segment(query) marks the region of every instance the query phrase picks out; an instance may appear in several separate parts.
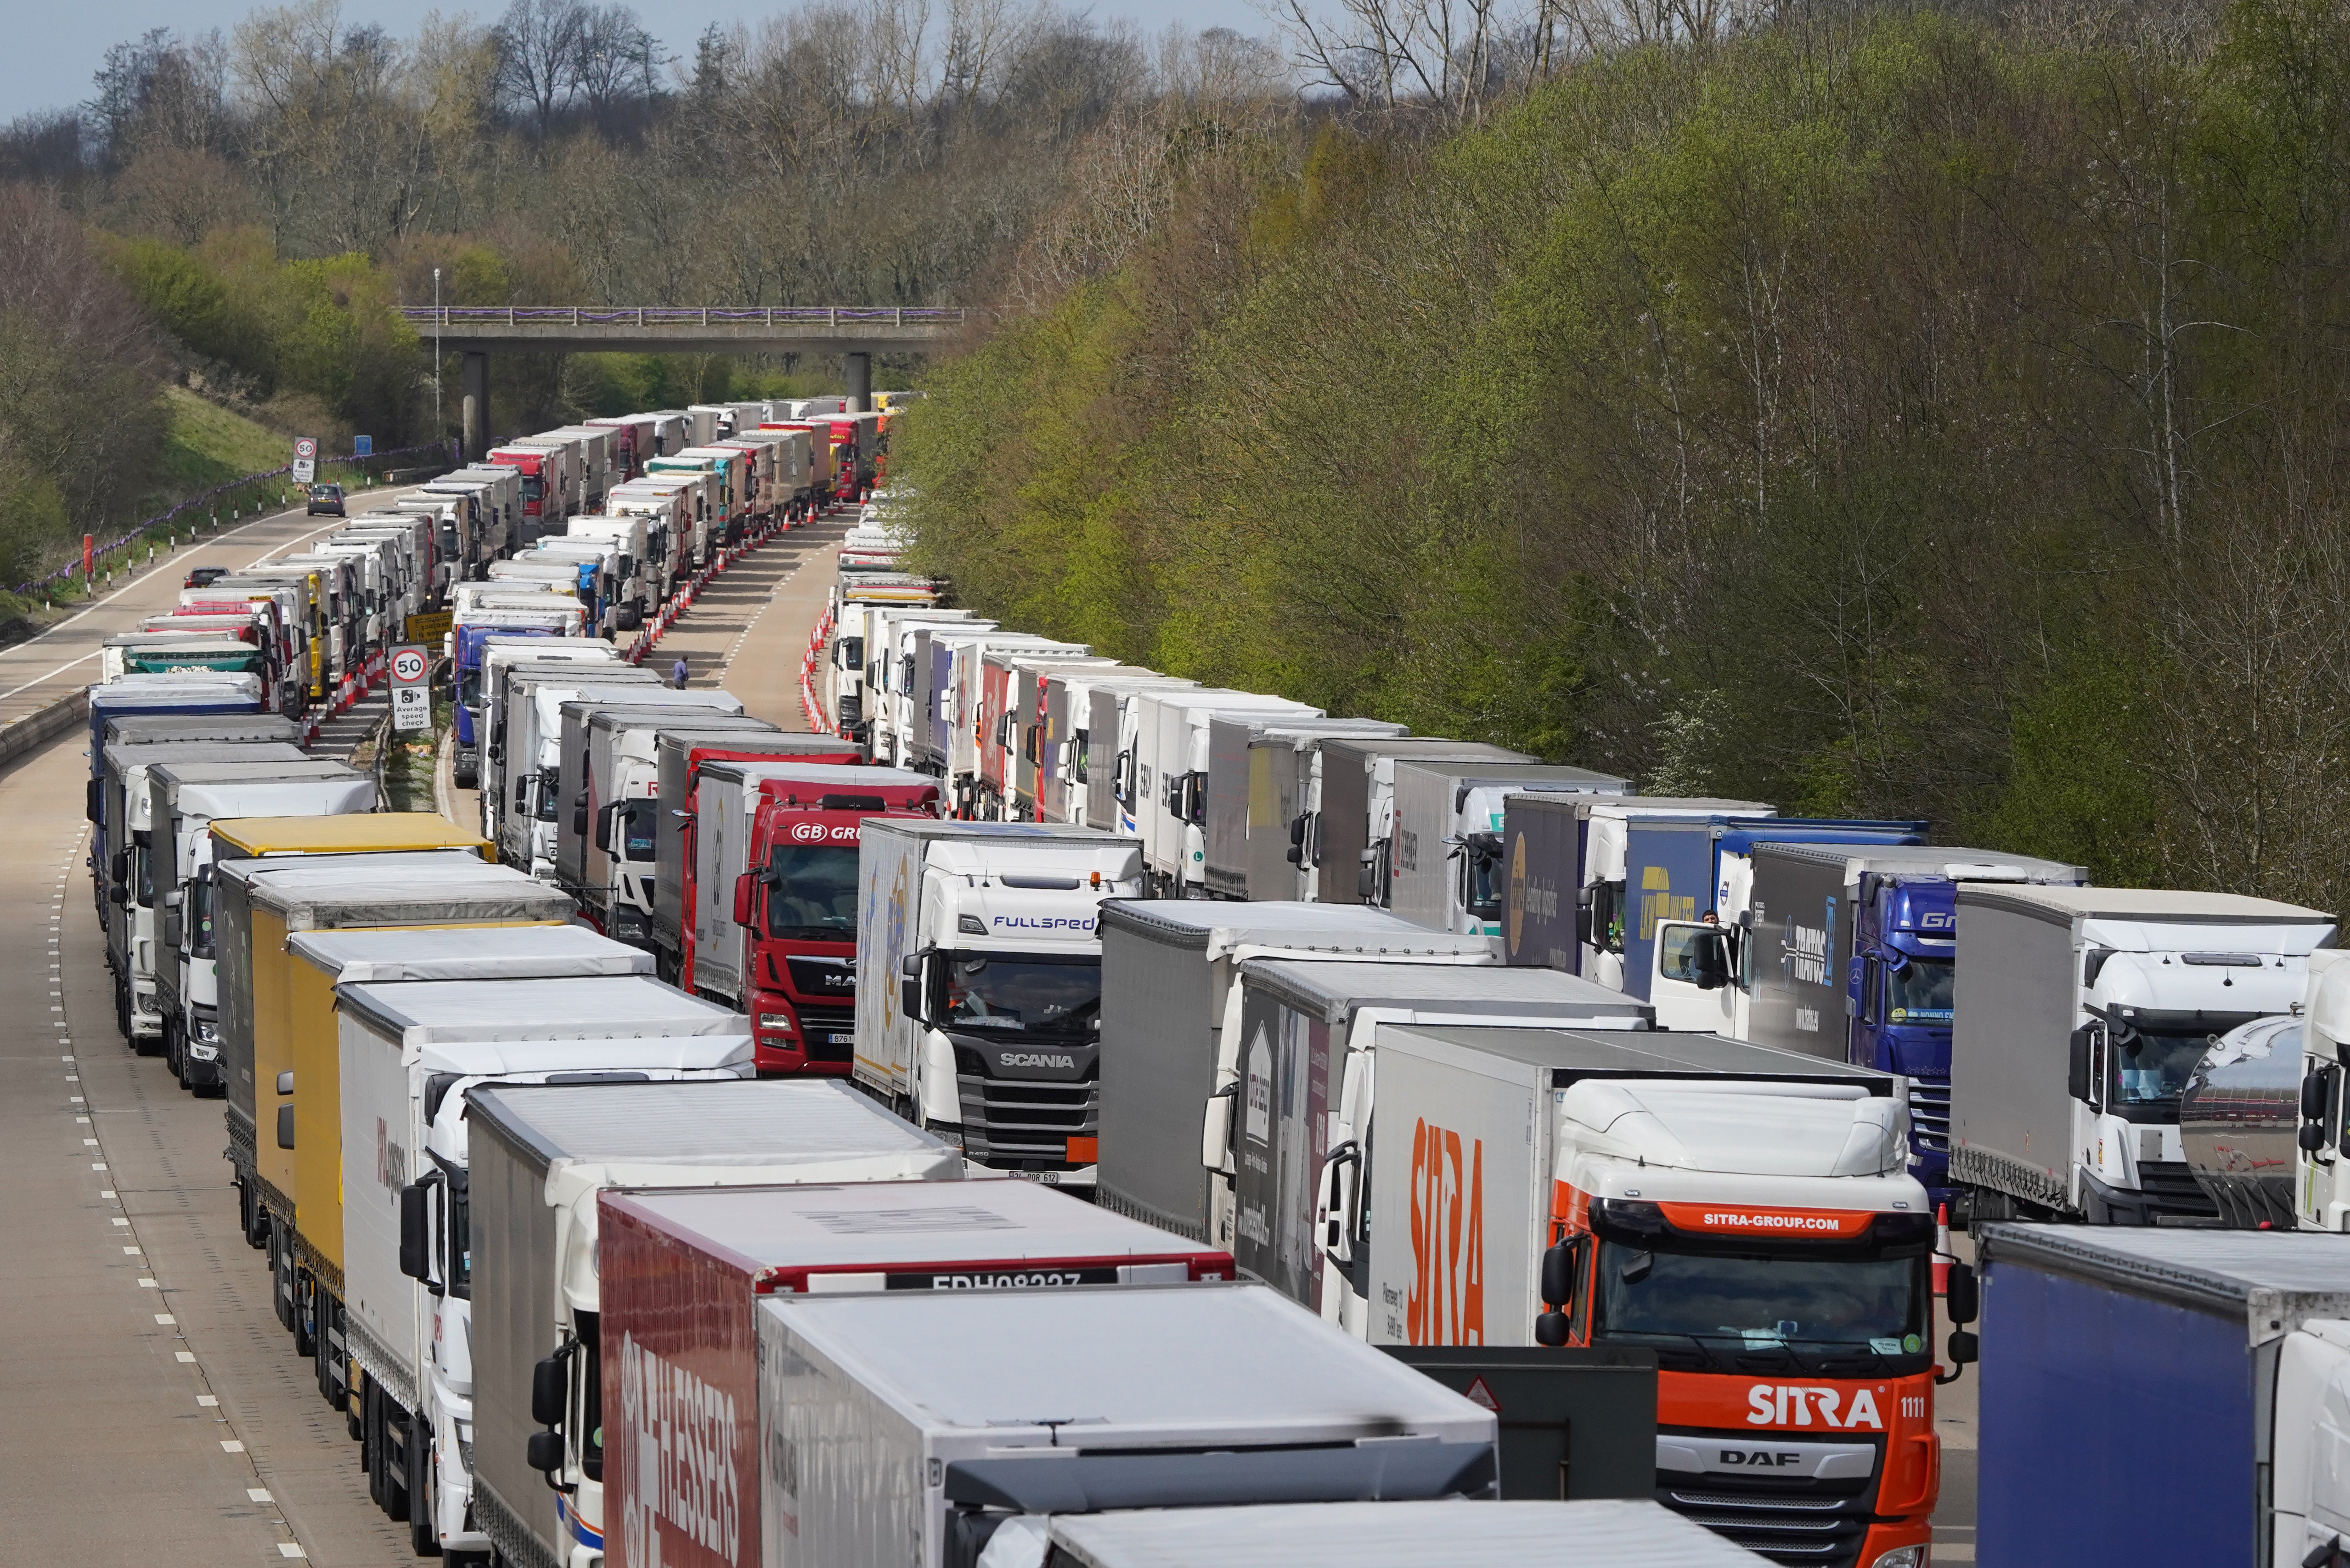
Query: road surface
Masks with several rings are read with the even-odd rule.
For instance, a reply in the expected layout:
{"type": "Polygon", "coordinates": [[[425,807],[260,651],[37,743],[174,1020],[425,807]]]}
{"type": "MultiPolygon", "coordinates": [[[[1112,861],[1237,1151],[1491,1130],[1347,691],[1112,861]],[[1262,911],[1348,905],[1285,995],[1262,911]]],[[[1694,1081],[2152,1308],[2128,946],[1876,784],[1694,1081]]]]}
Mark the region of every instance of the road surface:
{"type": "MultiPolygon", "coordinates": [[[[8,1237],[8,1269],[0,1274],[0,1320],[10,1325],[9,1372],[0,1389],[0,1531],[9,1563],[223,1568],[291,1561],[371,1568],[415,1563],[405,1533],[369,1501],[355,1445],[270,1312],[265,1262],[241,1237],[219,1100],[195,1100],[175,1086],[160,1058],[133,1057],[115,1029],[111,991],[87,877],[84,734],[78,729],[0,773],[0,800],[13,844],[0,883],[17,915],[0,933],[0,1013],[19,1022],[0,1033],[0,1233],[8,1237]]],[[[820,609],[843,518],[771,541],[719,582],[663,646],[664,663],[681,648],[702,680],[726,679],[763,716],[801,729],[795,690],[799,658],[820,609]]],[[[187,549],[34,639],[0,653],[0,720],[15,720],[91,680],[101,639],[172,604],[190,566],[239,566],[287,550],[341,522],[295,514],[268,517],[187,549]]]]}

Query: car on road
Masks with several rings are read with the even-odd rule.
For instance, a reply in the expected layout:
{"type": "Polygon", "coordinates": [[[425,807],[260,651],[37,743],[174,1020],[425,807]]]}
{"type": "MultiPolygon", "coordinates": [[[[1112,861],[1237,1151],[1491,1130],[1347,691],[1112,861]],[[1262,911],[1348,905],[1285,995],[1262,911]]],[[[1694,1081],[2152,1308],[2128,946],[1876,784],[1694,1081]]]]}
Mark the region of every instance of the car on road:
{"type": "Polygon", "coordinates": [[[344,491],[338,483],[315,483],[308,489],[307,514],[313,515],[326,514],[340,516],[347,515],[344,491]]]}
{"type": "Polygon", "coordinates": [[[229,568],[219,566],[200,566],[192,570],[185,578],[182,587],[191,588],[204,587],[229,574],[229,568]]]}

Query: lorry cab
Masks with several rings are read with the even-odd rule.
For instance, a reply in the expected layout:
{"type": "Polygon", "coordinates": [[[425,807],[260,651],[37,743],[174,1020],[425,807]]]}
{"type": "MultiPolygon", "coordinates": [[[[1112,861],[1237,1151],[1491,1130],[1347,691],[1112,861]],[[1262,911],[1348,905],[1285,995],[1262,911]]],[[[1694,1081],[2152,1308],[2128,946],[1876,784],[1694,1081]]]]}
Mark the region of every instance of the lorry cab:
{"type": "Polygon", "coordinates": [[[1923,1562],[1939,1480],[1934,1422],[1933,1219],[1923,1187],[1907,1173],[1906,1085],[1894,1076],[1701,1033],[1386,1024],[1367,1054],[1351,1051],[1318,1207],[1325,1281],[1348,1283],[1341,1324],[1381,1345],[1525,1345],[1653,1354],[1657,1364],[1656,1501],[1770,1560],[1887,1568],[1923,1562]]]}

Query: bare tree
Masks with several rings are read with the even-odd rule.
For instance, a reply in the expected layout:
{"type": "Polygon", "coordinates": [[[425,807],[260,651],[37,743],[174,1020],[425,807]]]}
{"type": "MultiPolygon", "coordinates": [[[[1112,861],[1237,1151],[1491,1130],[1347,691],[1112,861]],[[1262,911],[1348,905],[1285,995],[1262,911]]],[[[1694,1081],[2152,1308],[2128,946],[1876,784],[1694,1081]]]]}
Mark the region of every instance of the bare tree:
{"type": "Polygon", "coordinates": [[[570,105],[581,92],[582,47],[591,15],[580,0],[512,0],[492,34],[498,54],[498,87],[504,102],[532,116],[539,134],[545,136],[556,113],[570,105]]]}

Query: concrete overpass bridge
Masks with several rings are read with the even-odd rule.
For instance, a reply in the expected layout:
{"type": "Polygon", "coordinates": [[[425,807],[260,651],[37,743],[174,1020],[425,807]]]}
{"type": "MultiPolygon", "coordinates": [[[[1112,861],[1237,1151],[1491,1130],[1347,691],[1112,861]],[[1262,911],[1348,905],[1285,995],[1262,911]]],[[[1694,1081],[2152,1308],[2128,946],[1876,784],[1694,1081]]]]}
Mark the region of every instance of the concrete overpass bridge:
{"type": "Polygon", "coordinates": [[[588,352],[730,354],[785,353],[842,358],[847,390],[861,408],[869,402],[871,355],[931,352],[961,337],[983,313],[960,307],[881,306],[405,306],[400,313],[435,357],[453,349],[464,354],[463,379],[464,445],[469,458],[482,452],[487,404],[488,357],[492,351],[565,354],[588,352]]]}

